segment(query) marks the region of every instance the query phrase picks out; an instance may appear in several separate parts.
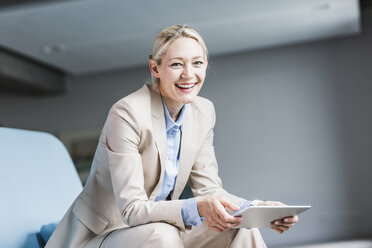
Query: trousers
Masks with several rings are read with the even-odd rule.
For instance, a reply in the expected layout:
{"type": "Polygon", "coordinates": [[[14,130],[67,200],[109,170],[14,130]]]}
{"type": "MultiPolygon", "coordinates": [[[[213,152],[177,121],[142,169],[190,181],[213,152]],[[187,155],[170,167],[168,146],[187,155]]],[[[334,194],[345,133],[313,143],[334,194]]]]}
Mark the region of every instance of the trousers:
{"type": "Polygon", "coordinates": [[[180,232],[178,228],[166,223],[153,223],[127,228],[119,229],[114,231],[103,237],[98,236],[87,243],[83,248],[105,248],[136,247],[146,248],[149,247],[170,247],[179,248],[183,247],[188,248],[245,248],[266,248],[264,241],[258,229],[254,228],[250,229],[246,229],[242,228],[238,229],[233,229],[222,232],[216,232],[206,227],[208,226],[203,221],[200,226],[194,227],[189,231],[185,232],[180,232]]]}

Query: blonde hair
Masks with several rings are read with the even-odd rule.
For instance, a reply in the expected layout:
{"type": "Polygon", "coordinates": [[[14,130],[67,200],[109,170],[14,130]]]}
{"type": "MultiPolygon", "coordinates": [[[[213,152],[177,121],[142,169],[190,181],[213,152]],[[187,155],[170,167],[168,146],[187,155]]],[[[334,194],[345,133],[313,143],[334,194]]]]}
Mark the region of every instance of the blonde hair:
{"type": "MultiPolygon", "coordinates": [[[[204,41],[200,34],[196,30],[191,27],[187,25],[174,25],[164,29],[158,34],[153,43],[152,49],[152,53],[149,57],[149,59],[154,59],[159,66],[162,61],[161,61],[168,48],[172,42],[181,37],[191,38],[197,41],[202,48],[204,52],[204,56],[207,57],[208,55],[208,51],[204,41]]],[[[152,83],[157,82],[160,80],[152,76],[152,83]]]]}

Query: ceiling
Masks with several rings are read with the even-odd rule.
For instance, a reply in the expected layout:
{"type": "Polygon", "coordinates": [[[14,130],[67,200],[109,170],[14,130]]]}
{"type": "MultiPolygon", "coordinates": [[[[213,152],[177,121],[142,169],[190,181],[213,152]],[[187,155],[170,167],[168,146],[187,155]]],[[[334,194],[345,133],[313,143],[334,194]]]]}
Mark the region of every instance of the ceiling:
{"type": "Polygon", "coordinates": [[[14,1],[18,4],[8,4],[0,5],[0,47],[7,50],[58,69],[65,73],[79,75],[139,66],[145,64],[151,51],[152,40],[161,29],[170,25],[186,23],[196,28],[204,37],[211,55],[215,55],[300,42],[354,34],[360,31],[359,1],[355,0],[266,0],[259,1],[247,0],[217,0],[209,1],[191,0],[185,1],[163,0],[154,1],[146,0],[135,1],[131,0],[71,0],[69,1],[21,1],[14,1]]]}

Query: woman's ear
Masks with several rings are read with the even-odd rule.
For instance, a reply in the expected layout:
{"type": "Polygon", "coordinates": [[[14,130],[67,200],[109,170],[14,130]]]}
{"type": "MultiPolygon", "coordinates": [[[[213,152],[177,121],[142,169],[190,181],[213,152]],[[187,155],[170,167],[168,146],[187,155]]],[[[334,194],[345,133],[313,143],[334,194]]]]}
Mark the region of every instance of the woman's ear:
{"type": "Polygon", "coordinates": [[[155,78],[159,78],[158,66],[155,60],[151,59],[149,61],[149,68],[152,74],[155,78]]]}

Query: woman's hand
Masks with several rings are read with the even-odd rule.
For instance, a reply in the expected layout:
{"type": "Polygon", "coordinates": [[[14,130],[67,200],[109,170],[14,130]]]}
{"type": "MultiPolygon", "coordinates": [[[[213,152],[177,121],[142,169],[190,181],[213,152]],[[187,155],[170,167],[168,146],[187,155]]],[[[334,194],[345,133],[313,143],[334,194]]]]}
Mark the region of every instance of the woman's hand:
{"type": "Polygon", "coordinates": [[[217,196],[205,196],[197,198],[197,205],[200,216],[205,218],[208,228],[209,228],[217,232],[221,232],[230,229],[235,226],[239,225],[243,219],[240,217],[235,217],[229,214],[225,209],[225,207],[233,211],[239,210],[239,206],[238,206],[227,199],[223,197],[217,196]]]}
{"type": "MultiPolygon", "coordinates": [[[[284,232],[289,230],[289,228],[293,227],[295,223],[299,220],[297,216],[290,216],[282,219],[272,221],[271,224],[271,229],[272,229],[281,234],[284,232]]],[[[286,205],[280,202],[276,201],[268,201],[262,202],[262,201],[258,203],[257,202],[257,206],[286,206],[286,205]]]]}

